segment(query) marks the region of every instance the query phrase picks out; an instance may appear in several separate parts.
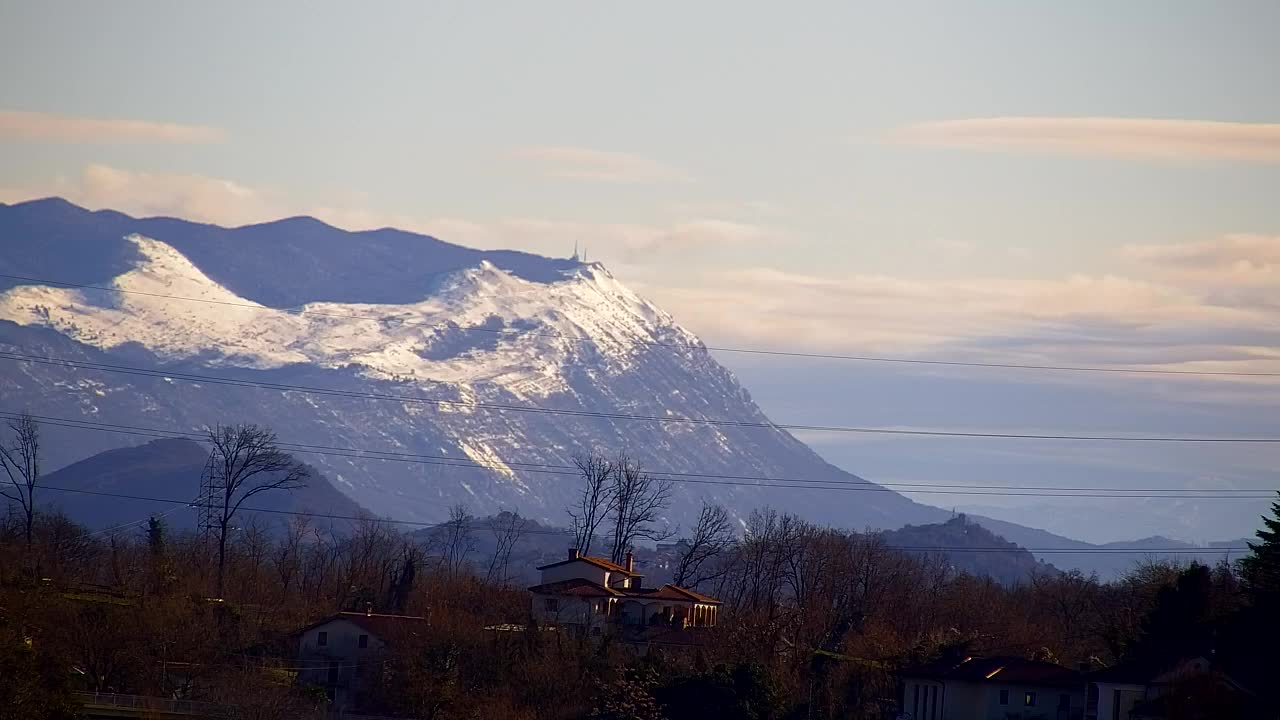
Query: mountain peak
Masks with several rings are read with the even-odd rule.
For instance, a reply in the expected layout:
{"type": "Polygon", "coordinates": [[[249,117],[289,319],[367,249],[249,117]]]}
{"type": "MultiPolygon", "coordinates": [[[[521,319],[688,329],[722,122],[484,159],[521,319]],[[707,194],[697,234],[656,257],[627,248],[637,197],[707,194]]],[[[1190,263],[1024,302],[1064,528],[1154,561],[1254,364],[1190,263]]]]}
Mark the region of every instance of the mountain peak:
{"type": "Polygon", "coordinates": [[[345,233],[346,231],[309,215],[298,215],[257,223],[240,226],[235,229],[255,229],[272,230],[286,232],[317,232],[315,231],[345,233]]]}
{"type": "Polygon", "coordinates": [[[74,214],[88,214],[90,211],[61,197],[50,196],[20,202],[9,205],[7,207],[32,213],[69,215],[74,214]]]}

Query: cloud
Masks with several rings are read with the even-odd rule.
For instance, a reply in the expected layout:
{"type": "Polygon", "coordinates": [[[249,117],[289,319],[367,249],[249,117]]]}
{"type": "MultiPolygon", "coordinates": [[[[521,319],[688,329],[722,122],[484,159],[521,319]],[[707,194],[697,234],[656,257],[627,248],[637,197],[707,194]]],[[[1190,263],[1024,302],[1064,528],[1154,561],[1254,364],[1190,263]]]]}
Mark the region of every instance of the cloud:
{"type": "Polygon", "coordinates": [[[1225,160],[1264,163],[1280,163],[1280,124],[1109,117],[997,117],[920,123],[899,128],[888,135],[890,141],[902,144],[953,148],[1172,161],[1205,160],[1225,160]]]}
{"type": "Polygon", "coordinates": [[[604,257],[611,261],[636,262],[669,253],[704,248],[720,248],[749,243],[783,241],[786,237],[781,231],[760,226],[714,219],[705,219],[666,224],[591,223],[531,218],[514,218],[485,222],[477,222],[455,219],[440,219],[429,223],[438,236],[475,247],[491,249],[519,248],[551,255],[567,255],[576,244],[586,250],[589,259],[604,257]]]}
{"type": "Polygon", "coordinates": [[[1218,238],[1181,244],[1136,244],[1123,247],[1121,253],[1129,258],[1168,267],[1195,268],[1263,268],[1280,266],[1280,236],[1249,234],[1230,234],[1218,238]]]}
{"type": "Polygon", "coordinates": [[[108,144],[199,144],[220,142],[226,138],[223,130],[209,126],[177,124],[138,120],[109,119],[63,115],[36,112],[0,111],[0,142],[19,143],[108,144]]]}
{"type": "Polygon", "coordinates": [[[1280,342],[1274,310],[1261,303],[1228,302],[1217,287],[1194,287],[1170,281],[1106,275],[1070,275],[1052,279],[958,278],[925,281],[884,275],[815,275],[757,269],[704,271],[689,281],[677,283],[656,273],[640,288],[696,333],[703,333],[711,344],[843,354],[908,356],[1037,364],[1113,364],[1204,370],[1276,371],[1280,354],[1270,348],[1280,342]]]}
{"type": "Polygon", "coordinates": [[[521,249],[557,256],[568,256],[576,242],[595,257],[622,262],[635,262],[671,252],[703,248],[723,248],[750,243],[786,241],[785,233],[773,228],[712,218],[702,218],[663,224],[594,223],[538,218],[507,218],[482,222],[448,217],[420,217],[368,210],[368,198],[356,193],[340,202],[305,203],[270,189],[252,187],[230,180],[190,174],[137,172],[92,163],[77,178],[61,178],[42,184],[17,188],[0,188],[0,202],[13,202],[55,195],[92,209],[109,208],[140,216],[163,215],[228,226],[251,224],[307,214],[339,227],[354,230],[394,227],[417,232],[484,249],[521,249]]]}
{"type": "Polygon", "coordinates": [[[1124,246],[1120,251],[1121,256],[1151,268],[1162,278],[1168,282],[1204,293],[1218,304],[1244,307],[1253,306],[1280,309],[1280,236],[1249,234],[1232,234],[1202,241],[1177,244],[1139,244],[1124,246]]]}
{"type": "Polygon", "coordinates": [[[280,218],[284,207],[274,201],[269,193],[226,180],[196,175],[127,171],[100,164],[90,164],[75,178],[58,178],[50,182],[25,187],[0,189],[0,201],[13,202],[53,195],[64,197],[72,202],[93,209],[112,209],[140,216],[173,216],[196,221],[234,226],[280,218]]]}
{"type": "Polygon", "coordinates": [[[0,201],[11,202],[56,194],[91,208],[112,208],[138,215],[170,215],[225,225],[248,224],[306,213],[348,230],[396,226],[484,249],[518,249],[566,257],[576,242],[594,259],[607,260],[620,277],[654,299],[713,344],[837,353],[938,356],[960,359],[1092,364],[1105,362],[1211,370],[1276,369],[1280,332],[1273,322],[1280,304],[1280,236],[1230,235],[1194,243],[1128,246],[1119,253],[1134,265],[1135,275],[1074,275],[1045,279],[970,277],[922,280],[891,275],[787,272],[769,268],[725,269],[723,265],[671,264],[670,259],[700,250],[724,252],[750,244],[788,242],[785,230],[707,217],[666,224],[595,223],[539,218],[475,219],[395,215],[369,210],[368,199],[357,195],[322,204],[300,202],[272,190],[199,175],[136,172],[92,164],[79,177],[58,179],[38,187],[0,189],[0,201]]]}
{"type": "Polygon", "coordinates": [[[587,181],[623,183],[690,182],[690,176],[681,169],[639,155],[574,147],[554,146],[521,147],[514,152],[515,157],[536,164],[547,177],[587,181]]]}

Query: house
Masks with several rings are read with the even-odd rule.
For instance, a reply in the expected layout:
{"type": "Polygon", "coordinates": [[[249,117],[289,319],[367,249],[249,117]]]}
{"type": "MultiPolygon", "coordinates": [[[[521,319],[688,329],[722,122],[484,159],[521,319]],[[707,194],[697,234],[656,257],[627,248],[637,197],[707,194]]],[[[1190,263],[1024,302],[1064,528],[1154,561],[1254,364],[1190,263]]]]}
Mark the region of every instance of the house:
{"type": "Polygon", "coordinates": [[[661,625],[689,628],[711,627],[716,624],[720,602],[695,591],[669,584],[654,588],[643,587],[643,576],[634,570],[634,558],[629,552],[624,566],[601,558],[583,555],[576,549],[570,549],[567,559],[536,568],[541,572],[541,583],[530,588],[533,616],[540,624],[573,627],[599,635],[606,627],[618,625],[626,627],[661,625]]]}
{"type": "Polygon", "coordinates": [[[1212,717],[1247,716],[1242,710],[1257,700],[1251,694],[1228,676],[1214,669],[1205,657],[1181,659],[1161,666],[1139,663],[1124,663],[1087,674],[1086,720],[1162,720],[1170,716],[1170,704],[1182,704],[1181,716],[1194,718],[1193,706],[1210,711],[1212,717]],[[1235,707],[1240,713],[1228,710],[1235,707]]]}
{"type": "Polygon", "coordinates": [[[410,639],[425,629],[428,620],[422,617],[381,614],[367,612],[341,612],[317,621],[295,632],[292,636],[297,642],[297,679],[299,683],[324,687],[328,698],[336,707],[349,707],[357,703],[363,690],[363,670],[378,661],[396,643],[410,639]]]}
{"type": "Polygon", "coordinates": [[[1084,678],[1080,672],[1053,663],[1016,657],[995,656],[954,658],[912,668],[898,673],[903,685],[901,718],[905,720],[1078,720],[1083,717],[1085,703],[1084,678]]]}

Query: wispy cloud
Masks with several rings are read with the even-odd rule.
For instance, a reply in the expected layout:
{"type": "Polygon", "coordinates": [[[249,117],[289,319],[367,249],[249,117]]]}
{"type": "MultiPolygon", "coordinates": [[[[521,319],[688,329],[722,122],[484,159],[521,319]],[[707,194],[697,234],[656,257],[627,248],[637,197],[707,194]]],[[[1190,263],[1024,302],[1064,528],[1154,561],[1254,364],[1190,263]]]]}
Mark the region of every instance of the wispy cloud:
{"type": "Polygon", "coordinates": [[[996,117],[919,123],[895,129],[888,136],[889,141],[903,144],[994,151],[1030,152],[1167,161],[1224,160],[1263,163],[1280,163],[1280,123],[1254,123],[1142,118],[1094,117],[996,117]]]}
{"type": "Polygon", "coordinates": [[[1120,252],[1128,258],[1166,266],[1205,268],[1260,268],[1280,266],[1280,236],[1249,234],[1229,234],[1221,237],[1195,242],[1171,244],[1136,244],[1124,246],[1120,252]]]}
{"type": "Polygon", "coordinates": [[[0,142],[21,143],[102,144],[195,144],[220,142],[225,139],[225,132],[216,127],[137,120],[97,118],[22,111],[0,111],[0,142]]]}
{"type": "Polygon", "coordinates": [[[486,249],[516,248],[553,255],[567,255],[576,243],[591,252],[591,257],[605,257],[611,261],[636,262],[678,251],[702,248],[721,248],[750,243],[787,241],[786,234],[775,228],[714,218],[698,218],[665,224],[619,223],[598,223],[542,218],[506,218],[481,221],[446,217],[419,217],[370,210],[366,198],[357,194],[336,202],[304,202],[268,188],[255,187],[226,179],[190,174],[140,172],[92,163],[79,176],[21,187],[0,188],[0,202],[13,202],[54,195],[93,209],[109,208],[141,216],[164,215],[229,226],[258,223],[295,215],[311,215],[333,225],[353,230],[392,227],[434,235],[447,240],[486,249]]]}
{"type": "Polygon", "coordinates": [[[1280,235],[1231,234],[1202,241],[1176,244],[1138,244],[1121,247],[1120,253],[1123,257],[1144,264],[1168,282],[1204,293],[1215,302],[1230,306],[1280,308],[1280,235]]]}
{"type": "Polygon", "coordinates": [[[687,173],[679,168],[649,158],[626,153],[605,151],[576,147],[556,146],[521,147],[514,152],[514,157],[535,163],[547,177],[586,181],[628,183],[687,182],[692,180],[687,173]]]}
{"type": "Polygon", "coordinates": [[[882,354],[984,361],[1068,364],[1115,364],[1207,370],[1275,371],[1280,354],[1270,348],[1280,341],[1274,310],[1258,285],[1253,296],[1242,295],[1230,276],[1205,277],[1192,284],[1165,277],[1150,279],[1112,275],[1078,275],[1040,279],[978,277],[925,280],[885,275],[816,275],[759,268],[703,272],[687,282],[653,274],[642,289],[682,322],[715,344],[866,355],[882,354]]]}
{"type": "Polygon", "coordinates": [[[714,219],[704,219],[670,224],[596,223],[534,218],[511,218],[485,222],[478,222],[455,219],[439,219],[430,223],[436,234],[446,239],[481,248],[519,248],[551,255],[566,254],[575,244],[585,249],[590,258],[605,257],[611,261],[639,262],[683,250],[726,247],[746,243],[783,241],[786,236],[779,231],[760,226],[714,219]]]}

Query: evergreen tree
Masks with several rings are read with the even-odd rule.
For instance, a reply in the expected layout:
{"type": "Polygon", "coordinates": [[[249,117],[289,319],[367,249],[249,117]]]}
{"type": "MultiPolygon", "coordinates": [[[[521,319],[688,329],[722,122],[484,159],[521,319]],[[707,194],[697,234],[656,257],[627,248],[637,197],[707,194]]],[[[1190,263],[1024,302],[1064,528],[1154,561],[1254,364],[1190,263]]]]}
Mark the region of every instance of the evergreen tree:
{"type": "Polygon", "coordinates": [[[1161,588],[1156,597],[1155,604],[1142,622],[1140,636],[1127,652],[1127,659],[1160,666],[1183,658],[1212,655],[1214,649],[1213,574],[1208,566],[1193,563],[1178,575],[1175,584],[1161,588]]]}
{"type": "Polygon", "coordinates": [[[150,516],[145,534],[149,557],[149,586],[151,592],[164,593],[171,585],[175,579],[174,569],[168,553],[168,526],[160,516],[150,516]]]}
{"type": "Polygon", "coordinates": [[[1245,587],[1255,604],[1280,599],[1280,500],[1271,504],[1272,517],[1262,517],[1264,527],[1255,533],[1261,542],[1249,544],[1252,554],[1240,561],[1241,574],[1245,587]]]}
{"type": "Polygon", "coordinates": [[[148,526],[146,532],[147,542],[152,558],[157,560],[163,558],[165,553],[165,536],[166,526],[162,518],[155,516],[151,516],[148,520],[148,526]]]}

